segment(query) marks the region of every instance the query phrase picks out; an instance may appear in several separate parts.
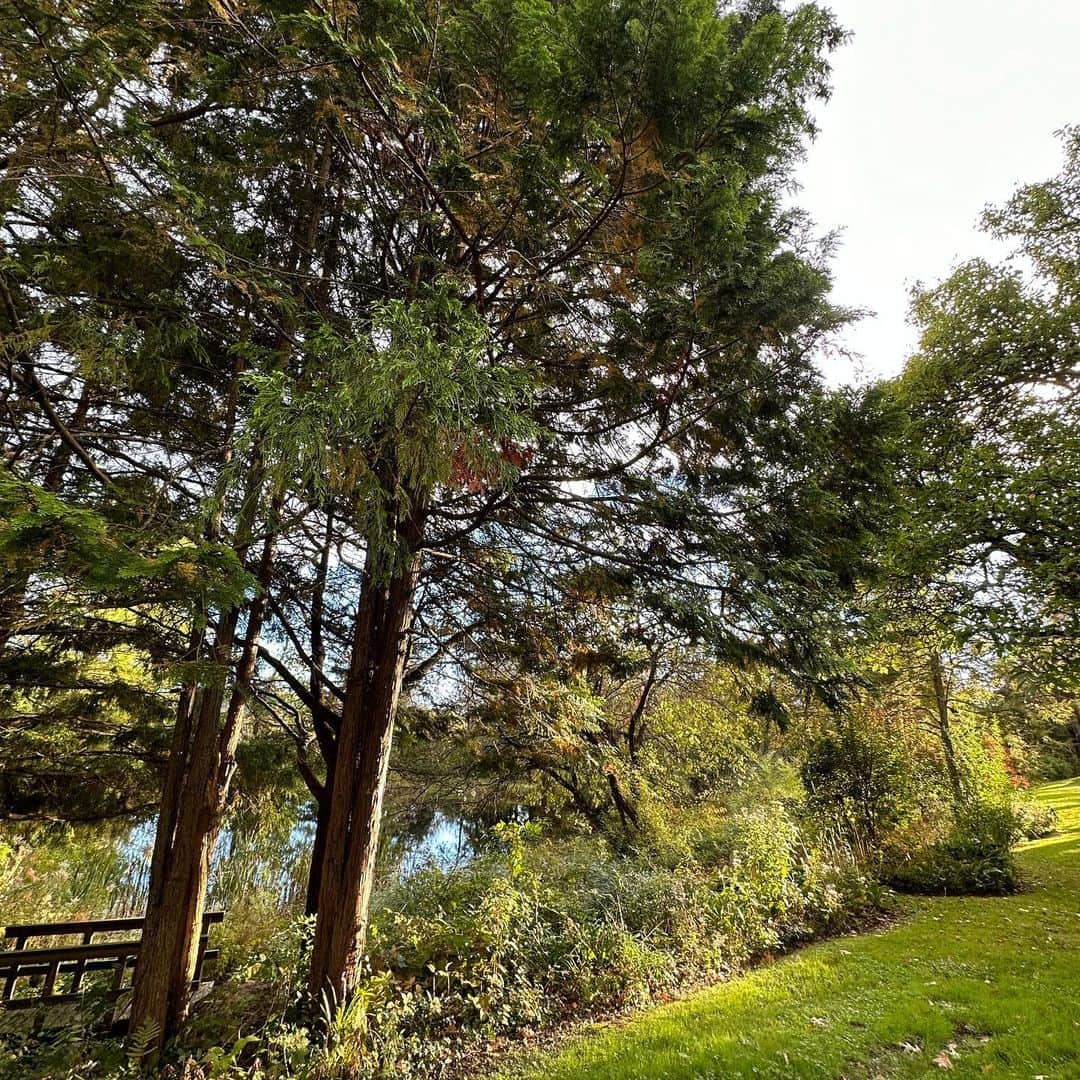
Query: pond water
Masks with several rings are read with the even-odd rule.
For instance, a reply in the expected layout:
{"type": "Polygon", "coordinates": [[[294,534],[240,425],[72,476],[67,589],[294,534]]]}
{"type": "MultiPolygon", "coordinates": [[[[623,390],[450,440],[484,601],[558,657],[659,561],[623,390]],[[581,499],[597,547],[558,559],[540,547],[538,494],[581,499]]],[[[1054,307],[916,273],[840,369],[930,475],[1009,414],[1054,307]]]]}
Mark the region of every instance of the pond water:
{"type": "MultiPolygon", "coordinates": [[[[27,921],[38,911],[50,917],[103,917],[139,914],[144,910],[155,831],[154,818],[118,827],[88,826],[30,836],[14,832],[0,836],[0,922],[27,921]]],[[[303,906],[315,826],[312,806],[303,803],[288,814],[243,812],[224,827],[212,860],[207,905],[228,909],[240,898],[262,897],[282,910],[300,910],[303,906]]],[[[461,817],[429,809],[404,828],[389,821],[380,850],[380,873],[384,882],[433,866],[446,870],[466,864],[475,854],[475,833],[461,817]]]]}

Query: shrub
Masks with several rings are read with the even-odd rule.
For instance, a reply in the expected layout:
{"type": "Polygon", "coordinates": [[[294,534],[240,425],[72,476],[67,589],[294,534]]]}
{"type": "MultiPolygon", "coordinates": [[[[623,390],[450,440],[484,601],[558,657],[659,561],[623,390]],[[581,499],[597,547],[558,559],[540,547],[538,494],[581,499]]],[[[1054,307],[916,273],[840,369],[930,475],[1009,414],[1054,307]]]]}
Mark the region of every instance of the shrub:
{"type": "Polygon", "coordinates": [[[1017,803],[1016,811],[1019,831],[1024,838],[1030,840],[1040,839],[1054,834],[1058,828],[1058,817],[1056,812],[1052,807],[1038,803],[1033,800],[1024,800],[1017,803]]]}
{"type": "MultiPolygon", "coordinates": [[[[713,806],[707,828],[675,863],[671,844],[659,858],[645,850],[619,855],[598,837],[546,840],[529,826],[501,827],[472,863],[449,871],[431,867],[380,889],[372,915],[367,974],[346,1008],[326,1001],[320,1026],[303,1019],[304,953],[310,928],[306,920],[284,918],[254,896],[234,909],[236,923],[222,942],[228,958],[213,993],[199,1005],[172,1053],[177,1076],[245,1077],[251,1080],[353,1080],[443,1076],[500,1037],[555,1024],[572,1015],[607,1013],[643,1003],[708,975],[732,973],[757,955],[834,928],[875,898],[849,844],[828,841],[796,807],[786,788],[727,813],[713,806]]],[[[122,1075],[123,1053],[88,1055],[86,1031],[73,1038],[43,1033],[7,1044],[19,1076],[65,1075],[78,1066],[87,1080],[122,1075]]]]}
{"type": "MultiPolygon", "coordinates": [[[[264,1023],[259,1043],[243,1050],[244,1061],[258,1061],[262,1080],[441,1076],[497,1036],[550,1025],[574,1014],[608,1012],[643,1003],[705,974],[733,972],[756,955],[839,924],[873,895],[870,886],[843,845],[830,850],[804,843],[796,817],[779,803],[743,809],[730,816],[715,843],[724,852],[721,865],[687,860],[673,867],[643,855],[619,856],[597,839],[545,841],[521,826],[502,830],[493,848],[466,867],[448,871],[427,868],[380,894],[369,941],[371,971],[347,1009],[326,1008],[324,1037],[280,1018],[264,1023]]],[[[287,978],[304,936],[299,922],[243,975],[264,985],[287,978]]],[[[220,1012],[227,985],[204,1004],[206,1012],[220,1012]]],[[[221,1045],[232,1046],[232,1037],[221,1033],[221,1045]]]]}
{"type": "Polygon", "coordinates": [[[852,721],[840,731],[821,736],[809,748],[801,771],[811,811],[834,823],[846,833],[850,841],[869,850],[875,847],[887,832],[898,825],[915,804],[908,770],[895,742],[889,740],[885,733],[868,726],[858,727],[852,721]]]}
{"type": "Polygon", "coordinates": [[[950,829],[943,838],[918,850],[888,874],[890,883],[902,890],[922,893],[995,895],[1015,891],[1019,884],[1018,870],[1011,850],[1020,835],[1020,820],[1010,805],[973,801],[956,810],[950,829]]]}

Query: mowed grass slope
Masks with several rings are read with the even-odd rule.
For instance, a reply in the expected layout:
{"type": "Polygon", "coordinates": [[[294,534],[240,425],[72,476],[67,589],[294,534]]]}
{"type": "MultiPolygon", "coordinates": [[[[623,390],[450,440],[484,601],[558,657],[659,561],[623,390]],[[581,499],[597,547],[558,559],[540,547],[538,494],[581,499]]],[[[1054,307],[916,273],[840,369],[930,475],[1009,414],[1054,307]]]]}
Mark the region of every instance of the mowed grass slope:
{"type": "Polygon", "coordinates": [[[1019,856],[1030,888],[1010,898],[947,898],[906,901],[903,921],[883,932],[822,942],[687,1000],[651,1011],[627,1025],[585,1034],[557,1055],[533,1063],[520,1074],[532,1080],[689,1080],[693,1078],[848,1078],[975,1077],[1080,1078],[1080,779],[1043,786],[1038,795],[1060,813],[1060,833],[1025,846],[1019,856]]]}

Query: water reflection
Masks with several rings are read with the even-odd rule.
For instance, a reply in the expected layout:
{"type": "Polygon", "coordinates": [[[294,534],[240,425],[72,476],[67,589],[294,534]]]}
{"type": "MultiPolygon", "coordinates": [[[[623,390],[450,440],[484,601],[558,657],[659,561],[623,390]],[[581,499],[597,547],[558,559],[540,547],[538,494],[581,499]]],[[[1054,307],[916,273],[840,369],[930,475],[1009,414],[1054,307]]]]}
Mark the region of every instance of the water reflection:
{"type": "Polygon", "coordinates": [[[429,866],[435,866],[444,870],[451,870],[468,862],[475,853],[476,844],[463,818],[446,816],[440,811],[435,811],[427,831],[419,840],[410,837],[405,846],[405,850],[398,867],[400,876],[409,876],[429,866]]]}
{"type": "MultiPolygon", "coordinates": [[[[9,837],[10,847],[0,835],[0,848],[14,853],[0,878],[0,914],[6,922],[25,920],[37,906],[51,917],[112,917],[141,914],[145,908],[156,821],[152,818],[109,830],[84,826],[59,833],[9,837]]],[[[212,860],[208,893],[209,907],[227,909],[258,895],[281,911],[300,910],[303,906],[315,829],[314,807],[303,802],[288,809],[247,808],[232,816],[221,834],[212,860]]],[[[466,864],[475,854],[480,828],[453,814],[429,807],[415,809],[405,820],[389,821],[380,847],[379,870],[384,883],[431,866],[447,870],[466,864]]]]}

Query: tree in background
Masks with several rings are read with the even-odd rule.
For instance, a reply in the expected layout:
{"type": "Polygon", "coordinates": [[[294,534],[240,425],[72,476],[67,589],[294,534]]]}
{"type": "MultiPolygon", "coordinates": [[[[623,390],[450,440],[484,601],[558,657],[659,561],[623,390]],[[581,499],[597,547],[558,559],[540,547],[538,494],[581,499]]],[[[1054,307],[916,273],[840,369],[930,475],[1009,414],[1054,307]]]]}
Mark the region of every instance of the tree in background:
{"type": "Polygon", "coordinates": [[[1080,422],[1080,131],[1063,132],[1067,160],[1063,172],[1053,180],[1022,187],[1004,207],[988,210],[983,221],[992,235],[1015,244],[1012,260],[996,266],[979,259],[962,265],[940,285],[916,295],[913,312],[921,328],[920,348],[895,386],[913,419],[908,477],[910,527],[900,550],[896,576],[920,593],[917,604],[939,612],[961,642],[980,637],[1007,654],[1023,653],[1045,679],[1075,693],[1080,648],[1076,579],[1080,501],[1076,492],[1080,422]]]}

